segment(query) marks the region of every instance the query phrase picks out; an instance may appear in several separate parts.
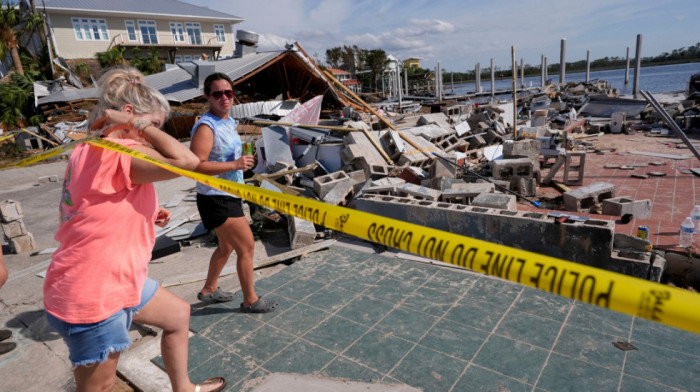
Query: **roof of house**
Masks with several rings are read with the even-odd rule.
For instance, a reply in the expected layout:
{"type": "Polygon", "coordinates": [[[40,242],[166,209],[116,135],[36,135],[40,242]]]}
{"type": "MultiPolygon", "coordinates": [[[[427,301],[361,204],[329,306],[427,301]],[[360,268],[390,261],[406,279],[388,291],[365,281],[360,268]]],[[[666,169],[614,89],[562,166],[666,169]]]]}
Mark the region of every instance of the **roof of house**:
{"type": "Polygon", "coordinates": [[[351,73],[343,70],[342,70],[334,68],[327,68],[332,74],[337,75],[342,75],[349,74],[351,73]]]}
{"type": "MultiPolygon", "coordinates": [[[[191,72],[195,71],[198,63],[210,64],[214,67],[213,72],[221,72],[226,74],[234,81],[252,72],[281,55],[286,51],[274,51],[249,54],[240,58],[235,58],[210,62],[204,62],[200,61],[180,63],[178,67],[174,67],[165,71],[145,77],[146,84],[160,91],[169,102],[183,102],[203,96],[203,90],[194,80],[191,72]]],[[[42,104],[92,98],[98,98],[99,91],[95,88],[77,90],[73,89],[64,89],[58,92],[38,99],[37,104],[42,104]]]]}
{"type": "Polygon", "coordinates": [[[106,13],[131,14],[136,14],[146,16],[167,16],[188,17],[200,19],[216,19],[230,21],[235,23],[243,21],[244,19],[234,15],[212,10],[206,7],[198,6],[175,0],[149,0],[147,1],[139,0],[42,0],[47,11],[66,11],[71,12],[83,11],[102,14],[106,13]]]}

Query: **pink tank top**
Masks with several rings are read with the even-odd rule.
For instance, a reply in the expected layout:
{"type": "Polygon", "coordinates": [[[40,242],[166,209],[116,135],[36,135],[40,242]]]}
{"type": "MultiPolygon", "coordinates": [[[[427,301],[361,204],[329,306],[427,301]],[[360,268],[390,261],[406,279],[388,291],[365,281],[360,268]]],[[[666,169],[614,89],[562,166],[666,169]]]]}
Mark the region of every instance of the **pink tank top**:
{"type": "MultiPolygon", "coordinates": [[[[66,322],[73,323],[92,323],[104,320],[121,309],[139,304],[155,239],[154,223],[157,210],[157,198],[153,184],[132,185],[129,177],[131,156],[81,143],[72,153],[66,171],[59,210],[60,226],[54,238],[61,244],[53,254],[44,285],[44,306],[49,313],[66,322]]],[[[109,139],[127,147],[139,143],[128,139],[109,139]]]]}

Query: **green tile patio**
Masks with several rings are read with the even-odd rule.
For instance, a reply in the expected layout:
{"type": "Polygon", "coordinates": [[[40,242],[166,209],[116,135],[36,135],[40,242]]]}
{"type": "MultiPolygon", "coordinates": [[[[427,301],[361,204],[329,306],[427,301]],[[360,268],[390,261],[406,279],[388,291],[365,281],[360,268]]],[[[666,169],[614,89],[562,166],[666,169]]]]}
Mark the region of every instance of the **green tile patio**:
{"type": "MultiPolygon", "coordinates": [[[[255,282],[259,294],[277,299],[281,307],[269,314],[253,315],[239,313],[240,293],[229,303],[192,307],[189,369],[194,378],[201,379],[225,374],[229,380],[227,391],[250,391],[249,380],[275,372],[292,373],[375,383],[402,383],[427,391],[697,391],[700,380],[700,335],[590,305],[469,271],[399,259],[392,254],[386,256],[367,253],[337,245],[328,250],[314,253],[273,275],[255,282]],[[618,341],[632,343],[637,349],[622,351],[611,344],[618,341]]],[[[162,367],[161,357],[155,357],[152,361],[162,367]]]]}

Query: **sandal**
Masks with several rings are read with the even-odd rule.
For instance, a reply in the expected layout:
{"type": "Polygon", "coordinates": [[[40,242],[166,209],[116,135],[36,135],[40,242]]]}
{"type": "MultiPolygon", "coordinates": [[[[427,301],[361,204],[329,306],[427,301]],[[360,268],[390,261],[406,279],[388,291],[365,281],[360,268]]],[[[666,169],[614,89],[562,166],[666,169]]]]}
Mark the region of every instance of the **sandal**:
{"type": "Polygon", "coordinates": [[[227,383],[226,379],[222,377],[215,377],[208,379],[200,384],[195,384],[195,387],[194,392],[200,392],[202,386],[221,383],[221,385],[217,388],[211,391],[212,392],[216,392],[220,391],[224,388],[226,387],[227,383]]]}
{"type": "Polygon", "coordinates": [[[222,291],[221,289],[217,287],[217,290],[209,294],[205,295],[200,292],[197,297],[200,301],[207,302],[227,302],[233,300],[233,293],[229,292],[222,291]]]}
{"type": "Polygon", "coordinates": [[[241,302],[240,309],[242,313],[265,313],[270,312],[277,308],[278,304],[275,300],[264,299],[261,297],[259,297],[258,301],[248,306],[244,306],[241,302]]]}
{"type": "Polygon", "coordinates": [[[0,355],[7,353],[11,351],[16,348],[17,344],[14,342],[4,342],[0,343],[0,355]]]}

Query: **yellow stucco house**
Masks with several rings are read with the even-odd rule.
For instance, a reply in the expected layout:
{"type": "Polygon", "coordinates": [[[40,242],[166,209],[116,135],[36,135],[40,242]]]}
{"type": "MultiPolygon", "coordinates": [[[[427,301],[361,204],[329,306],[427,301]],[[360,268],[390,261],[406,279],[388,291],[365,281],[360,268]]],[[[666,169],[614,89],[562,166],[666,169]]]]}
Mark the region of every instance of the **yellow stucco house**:
{"type": "Polygon", "coordinates": [[[418,58],[413,57],[403,61],[403,67],[406,69],[416,68],[420,68],[420,59],[418,58]]]}
{"type": "Polygon", "coordinates": [[[160,57],[171,63],[201,59],[215,60],[221,58],[232,57],[237,49],[233,33],[233,26],[245,20],[236,16],[175,0],[43,0],[44,10],[52,41],[58,56],[68,59],[85,58],[93,58],[97,52],[102,52],[116,46],[125,48],[128,56],[134,47],[140,48],[142,54],[148,54],[151,47],[157,47],[160,57]]]}

